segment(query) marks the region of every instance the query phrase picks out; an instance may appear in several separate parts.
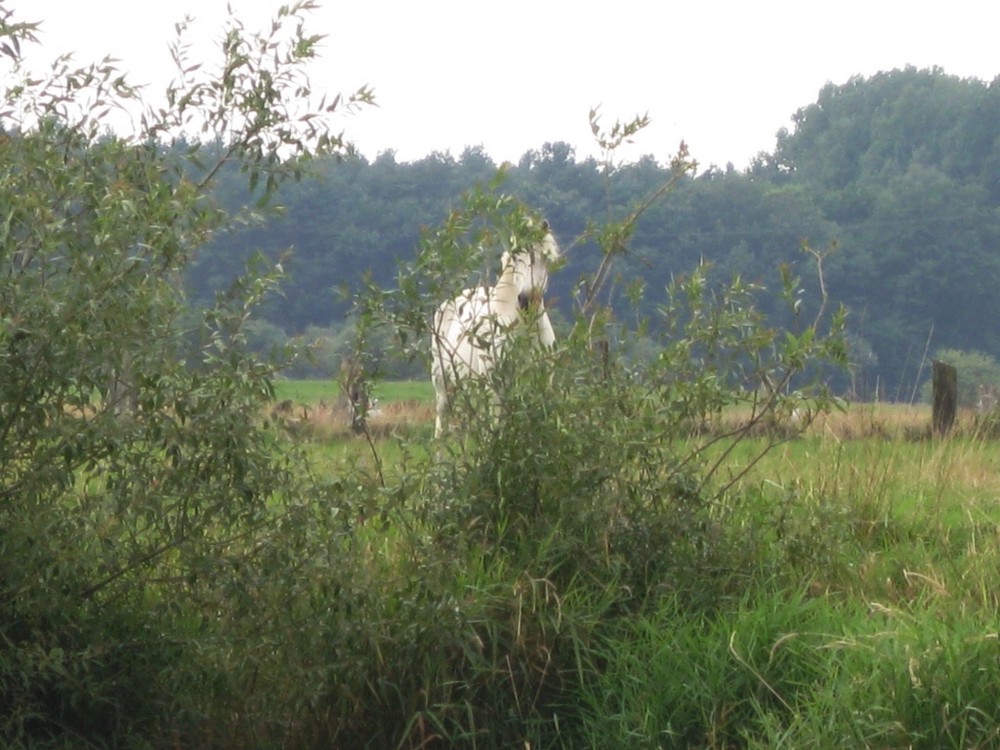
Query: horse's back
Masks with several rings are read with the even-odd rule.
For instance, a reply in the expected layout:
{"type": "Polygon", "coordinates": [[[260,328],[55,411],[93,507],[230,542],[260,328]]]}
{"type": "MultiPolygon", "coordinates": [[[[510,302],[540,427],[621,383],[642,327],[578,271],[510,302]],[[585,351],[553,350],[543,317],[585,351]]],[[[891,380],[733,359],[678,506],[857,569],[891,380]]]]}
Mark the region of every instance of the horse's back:
{"type": "Polygon", "coordinates": [[[486,361],[493,354],[480,347],[482,333],[481,324],[488,316],[491,305],[491,292],[481,287],[465,290],[455,299],[446,301],[439,306],[434,315],[432,331],[432,380],[436,393],[437,416],[435,434],[440,435],[443,430],[445,416],[449,403],[449,384],[457,378],[482,374],[490,367],[486,361]]]}
{"type": "Polygon", "coordinates": [[[494,346],[500,342],[497,331],[491,330],[497,323],[493,309],[493,296],[490,290],[479,287],[465,290],[458,298],[442,303],[435,314],[432,337],[435,377],[443,383],[445,375],[460,376],[467,374],[482,374],[490,366],[485,362],[494,356],[494,346]],[[490,342],[484,349],[484,342],[490,342]]]}

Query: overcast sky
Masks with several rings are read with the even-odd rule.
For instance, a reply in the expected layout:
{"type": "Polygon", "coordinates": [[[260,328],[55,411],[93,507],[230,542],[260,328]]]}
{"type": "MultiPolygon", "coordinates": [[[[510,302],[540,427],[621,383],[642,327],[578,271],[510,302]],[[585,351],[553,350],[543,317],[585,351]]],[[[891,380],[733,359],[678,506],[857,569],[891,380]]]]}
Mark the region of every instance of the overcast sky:
{"type": "MultiPolygon", "coordinates": [[[[791,126],[791,114],[814,101],[822,85],[908,65],[943,68],[949,74],[991,81],[1000,73],[1000,3],[980,0],[937,2],[846,0],[824,3],[795,0],[689,0],[682,2],[555,0],[507,0],[484,3],[471,0],[320,0],[322,8],[310,14],[309,29],[326,36],[321,60],[312,73],[314,88],[350,93],[364,83],[373,87],[379,104],[339,123],[367,157],[392,148],[400,160],[414,160],[436,150],[459,155],[466,145],[481,145],[496,161],[513,160],[549,141],[567,141],[581,156],[595,153],[588,123],[589,108],[599,105],[607,123],[648,111],[653,123],[626,157],[649,153],[666,162],[683,138],[700,164],[745,166],[757,152],[773,150],[777,129],[791,126]]],[[[207,42],[220,37],[227,0],[5,0],[21,20],[42,20],[42,46],[31,59],[48,61],[61,52],[74,52],[81,64],[112,54],[139,81],[160,91],[173,74],[168,46],[176,22],[193,15],[197,34],[207,42]]],[[[260,29],[281,3],[276,0],[228,0],[250,29],[260,29]]]]}

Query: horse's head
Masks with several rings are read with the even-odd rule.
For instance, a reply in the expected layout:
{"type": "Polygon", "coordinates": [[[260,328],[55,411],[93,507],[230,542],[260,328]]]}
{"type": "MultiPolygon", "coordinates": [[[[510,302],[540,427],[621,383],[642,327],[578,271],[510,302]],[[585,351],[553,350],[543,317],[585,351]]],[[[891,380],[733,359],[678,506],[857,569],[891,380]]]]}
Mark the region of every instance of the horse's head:
{"type": "Polygon", "coordinates": [[[518,305],[522,310],[539,303],[547,287],[549,270],[560,259],[560,251],[557,243],[549,228],[548,222],[543,222],[543,237],[532,244],[506,251],[502,255],[502,275],[509,279],[517,298],[518,305]]]}

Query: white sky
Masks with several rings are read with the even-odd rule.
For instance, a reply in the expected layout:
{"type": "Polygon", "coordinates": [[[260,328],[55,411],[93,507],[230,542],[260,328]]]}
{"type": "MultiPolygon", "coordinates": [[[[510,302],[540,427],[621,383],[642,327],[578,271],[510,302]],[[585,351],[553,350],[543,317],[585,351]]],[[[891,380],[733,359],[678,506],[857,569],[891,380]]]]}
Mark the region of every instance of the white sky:
{"type": "MultiPolygon", "coordinates": [[[[591,107],[600,105],[606,124],[647,111],[653,122],[625,158],[651,153],[666,162],[683,137],[702,166],[746,165],[757,152],[773,150],[776,133],[797,109],[814,102],[822,85],[908,65],[941,67],[950,74],[990,81],[1000,73],[1000,3],[981,0],[928,1],[854,0],[820,3],[797,0],[692,0],[681,2],[557,0],[507,0],[482,3],[471,0],[318,0],[323,6],[310,14],[309,31],[328,35],[312,78],[314,88],[347,93],[369,83],[379,104],[337,123],[368,157],[393,148],[400,160],[417,159],[437,149],[459,155],[466,145],[481,145],[496,161],[513,160],[548,141],[567,141],[583,156],[595,153],[587,117],[591,107]]],[[[20,20],[42,20],[41,48],[31,59],[48,62],[61,52],[75,52],[78,63],[97,61],[108,53],[120,59],[135,83],[148,82],[159,92],[173,75],[168,48],[177,21],[193,15],[197,33],[207,41],[220,38],[227,0],[0,0],[20,20]]],[[[228,0],[236,13],[253,31],[263,27],[281,3],[277,0],[228,0]]]]}

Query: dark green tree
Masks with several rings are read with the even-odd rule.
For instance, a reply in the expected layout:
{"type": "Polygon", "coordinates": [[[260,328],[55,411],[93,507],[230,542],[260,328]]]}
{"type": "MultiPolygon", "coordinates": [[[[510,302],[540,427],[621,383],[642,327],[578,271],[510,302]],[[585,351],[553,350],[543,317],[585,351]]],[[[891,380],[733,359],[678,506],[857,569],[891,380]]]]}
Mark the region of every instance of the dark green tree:
{"type": "Polygon", "coordinates": [[[855,334],[872,343],[880,366],[869,377],[881,381],[884,394],[901,397],[911,391],[929,335],[934,345],[996,353],[999,342],[986,322],[993,303],[989,279],[995,278],[1000,221],[996,215],[997,195],[996,164],[1000,137],[997,85],[946,75],[942,70],[906,68],[823,88],[817,102],[796,113],[794,132],[780,132],[774,158],[758,164],[755,173],[777,184],[793,184],[813,197],[826,219],[836,224],[834,235],[842,249],[830,261],[830,285],[853,312],[851,326],[855,334]]]}

